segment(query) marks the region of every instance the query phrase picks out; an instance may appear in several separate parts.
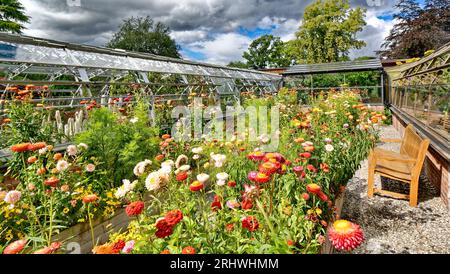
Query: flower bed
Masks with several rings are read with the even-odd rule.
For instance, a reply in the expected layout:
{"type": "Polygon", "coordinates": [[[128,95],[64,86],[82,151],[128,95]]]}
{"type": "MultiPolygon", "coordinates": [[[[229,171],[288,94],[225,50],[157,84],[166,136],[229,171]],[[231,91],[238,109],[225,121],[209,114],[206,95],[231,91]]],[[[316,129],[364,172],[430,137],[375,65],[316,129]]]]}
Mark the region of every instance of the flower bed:
{"type": "MultiPolygon", "coordinates": [[[[2,192],[0,242],[4,246],[20,247],[26,243],[32,251],[56,252],[60,238],[53,235],[82,221],[90,229],[91,243],[95,243],[99,233],[95,227],[95,218],[114,216],[120,207],[125,206],[125,213],[131,222],[125,232],[109,234],[109,241],[94,248],[93,253],[319,253],[326,238],[329,222],[339,218],[336,213],[336,199],[376,139],[376,127],[384,118],[381,114],[370,111],[360,103],[358,95],[350,92],[332,93],[326,98],[318,97],[308,109],[296,105],[296,95],[282,89],[278,95],[261,98],[245,97],[245,105],[276,106],[280,108],[280,128],[273,137],[280,142],[277,151],[264,151],[260,149],[272,139],[262,134],[256,143],[243,139],[251,133],[251,129],[236,134],[229,140],[205,139],[190,142],[176,141],[167,134],[156,138],[154,129],[149,131],[145,104],[130,105],[118,111],[91,108],[86,130],[74,138],[80,144],[68,147],[65,155],[52,152],[52,146],[42,142],[23,143],[12,146],[15,177],[19,182],[16,189],[2,192]],[[25,241],[10,243],[18,238],[25,241]]],[[[341,223],[333,229],[333,244],[343,249],[355,248],[362,240],[357,227],[341,223]],[[342,246],[341,239],[346,239],[353,244],[342,246]]],[[[83,246],[88,246],[83,235],[83,246]]]]}

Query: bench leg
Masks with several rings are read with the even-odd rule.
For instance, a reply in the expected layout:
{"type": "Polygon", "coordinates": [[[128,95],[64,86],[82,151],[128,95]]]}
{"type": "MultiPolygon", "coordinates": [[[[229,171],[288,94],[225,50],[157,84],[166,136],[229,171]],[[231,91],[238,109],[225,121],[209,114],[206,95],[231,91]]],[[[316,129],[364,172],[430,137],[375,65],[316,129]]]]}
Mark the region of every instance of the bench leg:
{"type": "Polygon", "coordinates": [[[369,163],[368,172],[368,190],[367,195],[368,193],[368,198],[372,198],[374,194],[374,179],[375,173],[374,175],[375,165],[375,160],[373,156],[373,152],[371,151],[368,158],[369,163]]]}
{"type": "Polygon", "coordinates": [[[410,200],[410,206],[415,207],[417,206],[418,202],[418,190],[419,182],[418,178],[414,178],[411,180],[410,189],[410,196],[409,194],[410,200]]]}

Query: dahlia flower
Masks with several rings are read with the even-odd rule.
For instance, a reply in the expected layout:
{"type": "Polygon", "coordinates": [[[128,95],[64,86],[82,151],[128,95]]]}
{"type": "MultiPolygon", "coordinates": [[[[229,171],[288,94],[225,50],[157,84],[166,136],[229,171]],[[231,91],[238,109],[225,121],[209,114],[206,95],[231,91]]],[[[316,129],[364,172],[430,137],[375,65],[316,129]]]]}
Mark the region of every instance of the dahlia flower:
{"type": "Polygon", "coordinates": [[[144,208],[144,202],[140,201],[136,201],[134,202],[133,202],[128,205],[127,206],[125,210],[127,215],[130,217],[139,215],[140,214],[141,214],[144,208]]]}
{"type": "Polygon", "coordinates": [[[145,159],[147,160],[142,161],[137,164],[136,165],[133,170],[133,173],[138,177],[142,176],[144,174],[146,166],[152,164],[152,161],[145,159]]]}
{"type": "Polygon", "coordinates": [[[190,246],[186,247],[182,249],[182,254],[196,254],[196,252],[195,248],[194,248],[190,246]]]}
{"type": "Polygon", "coordinates": [[[155,236],[159,238],[164,238],[170,236],[173,232],[173,226],[168,224],[167,220],[164,218],[158,218],[160,219],[156,220],[156,225],[157,231],[155,232],[155,236]]]}
{"type": "Polygon", "coordinates": [[[181,211],[177,209],[175,209],[166,213],[165,218],[165,219],[168,224],[169,225],[173,226],[177,224],[183,219],[183,215],[181,211]]]}
{"type": "Polygon", "coordinates": [[[333,224],[328,231],[328,235],[331,242],[333,246],[337,249],[343,250],[350,251],[358,247],[364,240],[363,232],[358,225],[353,223],[346,220],[336,220],[333,224]]]}
{"type": "Polygon", "coordinates": [[[145,185],[147,189],[148,190],[150,191],[159,189],[161,187],[161,183],[160,176],[159,172],[155,171],[153,172],[151,172],[147,177],[145,181],[145,185]]]}

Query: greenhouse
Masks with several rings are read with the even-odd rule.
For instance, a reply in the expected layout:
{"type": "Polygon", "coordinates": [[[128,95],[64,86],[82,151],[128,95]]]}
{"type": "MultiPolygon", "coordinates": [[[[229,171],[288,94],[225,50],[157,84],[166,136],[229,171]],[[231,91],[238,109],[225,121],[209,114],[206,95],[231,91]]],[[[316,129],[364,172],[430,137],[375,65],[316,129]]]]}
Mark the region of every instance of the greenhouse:
{"type": "Polygon", "coordinates": [[[294,63],[284,68],[254,69],[234,67],[109,47],[94,46],[0,32],[0,251],[5,254],[237,254],[450,253],[450,114],[450,43],[446,44],[420,58],[405,61],[374,58],[349,61],[294,63]]]}

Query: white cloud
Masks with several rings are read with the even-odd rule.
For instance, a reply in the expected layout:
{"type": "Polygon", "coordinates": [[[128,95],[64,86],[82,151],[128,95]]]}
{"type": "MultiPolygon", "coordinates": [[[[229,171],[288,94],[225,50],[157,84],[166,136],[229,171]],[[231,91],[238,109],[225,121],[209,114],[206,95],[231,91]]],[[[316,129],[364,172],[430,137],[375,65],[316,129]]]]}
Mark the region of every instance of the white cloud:
{"type": "Polygon", "coordinates": [[[199,30],[195,30],[177,31],[172,31],[170,35],[177,43],[183,44],[187,43],[188,44],[197,41],[206,39],[209,31],[200,29],[199,30]]]}
{"type": "Polygon", "coordinates": [[[207,62],[225,65],[231,61],[240,60],[242,59],[242,54],[248,47],[252,40],[248,37],[240,34],[234,33],[225,33],[217,35],[211,40],[201,41],[195,42],[187,46],[190,50],[198,52],[204,55],[206,59],[204,60],[207,62]]]}

